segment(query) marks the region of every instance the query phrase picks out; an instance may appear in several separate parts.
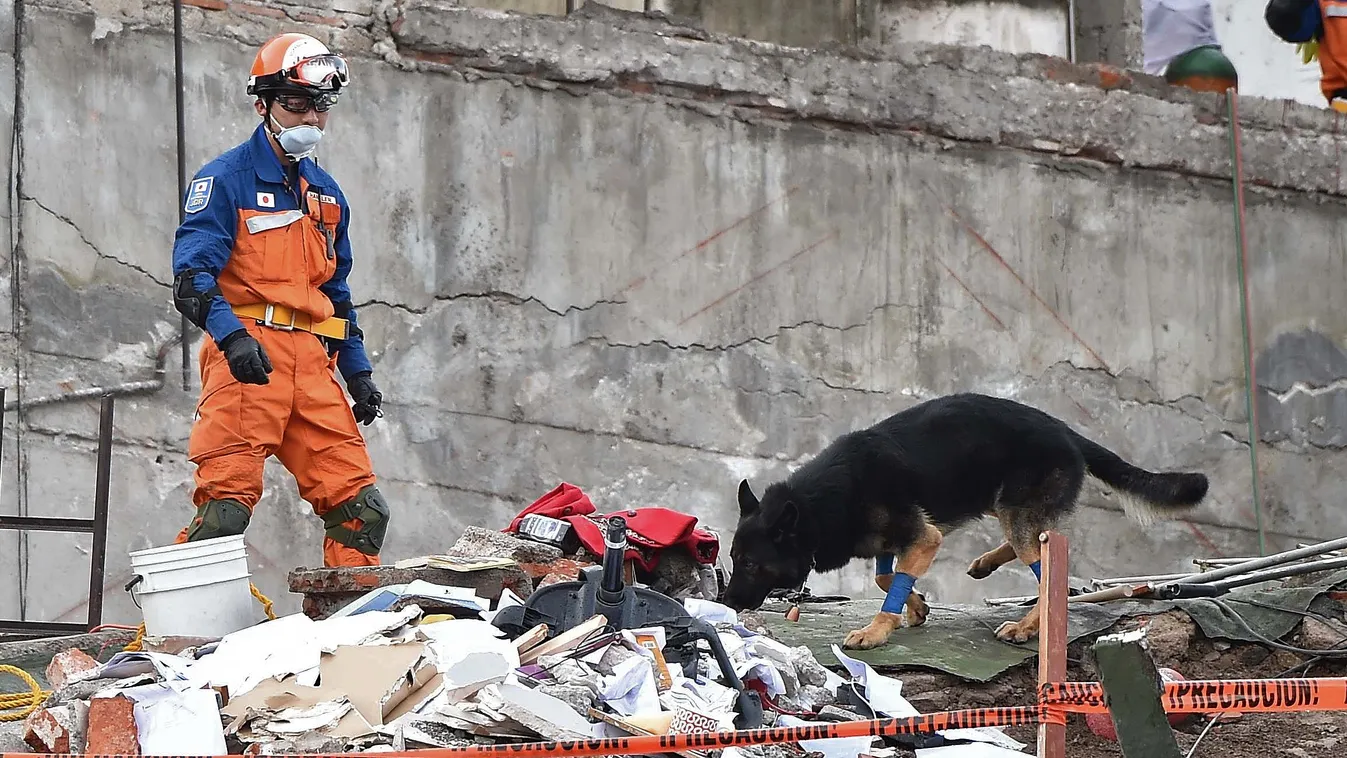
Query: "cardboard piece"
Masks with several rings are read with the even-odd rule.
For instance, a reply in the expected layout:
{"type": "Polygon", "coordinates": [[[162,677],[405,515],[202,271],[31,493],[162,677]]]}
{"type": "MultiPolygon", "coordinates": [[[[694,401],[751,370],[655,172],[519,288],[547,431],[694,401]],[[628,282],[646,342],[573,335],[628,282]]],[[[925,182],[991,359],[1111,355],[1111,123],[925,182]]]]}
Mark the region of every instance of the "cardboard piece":
{"type": "Polygon", "coordinates": [[[426,647],[422,642],[367,646],[342,646],[320,660],[319,686],[334,688],[346,694],[357,711],[373,727],[384,726],[403,713],[413,710],[433,693],[432,680],[439,679],[438,669],[426,656],[426,647]],[[404,708],[400,708],[409,698],[413,701],[404,708]]]}
{"type": "Polygon", "coordinates": [[[352,740],[371,735],[398,718],[417,709],[437,693],[443,684],[443,678],[427,655],[425,643],[414,642],[388,645],[338,646],[334,652],[324,654],[320,661],[318,685],[312,687],[301,684],[291,675],[282,680],[266,679],[242,697],[234,698],[221,712],[233,720],[227,731],[238,734],[241,741],[262,741],[297,731],[315,731],[333,737],[352,740]]]}

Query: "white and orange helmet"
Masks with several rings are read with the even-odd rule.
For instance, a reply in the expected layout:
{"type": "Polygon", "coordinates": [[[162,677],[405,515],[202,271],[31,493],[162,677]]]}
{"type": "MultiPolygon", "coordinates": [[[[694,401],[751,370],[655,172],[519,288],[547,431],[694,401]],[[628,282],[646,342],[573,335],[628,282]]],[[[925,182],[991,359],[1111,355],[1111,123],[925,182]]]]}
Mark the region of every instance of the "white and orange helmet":
{"type": "Polygon", "coordinates": [[[335,94],[349,84],[349,71],[343,57],[330,51],[326,45],[310,35],[292,32],[275,36],[262,45],[254,60],[246,89],[249,95],[288,91],[312,94],[335,94]]]}

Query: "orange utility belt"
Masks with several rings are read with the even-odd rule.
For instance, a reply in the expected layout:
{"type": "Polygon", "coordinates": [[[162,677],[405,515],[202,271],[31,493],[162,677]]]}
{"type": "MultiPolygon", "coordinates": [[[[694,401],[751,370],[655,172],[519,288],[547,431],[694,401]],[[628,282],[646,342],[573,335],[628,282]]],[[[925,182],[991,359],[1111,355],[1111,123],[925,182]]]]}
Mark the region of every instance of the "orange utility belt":
{"type": "Polygon", "coordinates": [[[232,307],[233,312],[240,317],[251,318],[268,327],[283,330],[299,330],[338,340],[345,340],[349,335],[349,325],[346,319],[334,317],[315,323],[309,315],[283,306],[259,303],[232,307]]]}

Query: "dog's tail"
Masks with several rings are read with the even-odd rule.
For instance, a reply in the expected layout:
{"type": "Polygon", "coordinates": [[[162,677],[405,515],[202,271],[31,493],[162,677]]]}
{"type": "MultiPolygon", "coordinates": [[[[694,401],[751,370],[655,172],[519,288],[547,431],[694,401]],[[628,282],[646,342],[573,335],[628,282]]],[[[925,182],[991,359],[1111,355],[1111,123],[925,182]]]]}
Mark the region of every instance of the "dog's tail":
{"type": "Polygon", "coordinates": [[[1172,511],[1189,508],[1199,504],[1208,492],[1209,480],[1203,473],[1174,472],[1156,473],[1134,466],[1106,448],[1072,431],[1073,436],[1091,475],[1116,489],[1126,514],[1135,521],[1146,524],[1172,511]]]}

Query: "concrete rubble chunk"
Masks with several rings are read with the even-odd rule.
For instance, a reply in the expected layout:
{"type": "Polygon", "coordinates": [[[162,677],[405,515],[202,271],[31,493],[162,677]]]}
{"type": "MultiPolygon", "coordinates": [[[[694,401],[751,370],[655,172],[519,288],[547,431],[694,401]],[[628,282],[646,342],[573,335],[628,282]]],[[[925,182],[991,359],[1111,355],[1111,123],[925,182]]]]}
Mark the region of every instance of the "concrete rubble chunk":
{"type": "Polygon", "coordinates": [[[1196,624],[1187,614],[1180,611],[1171,611],[1153,616],[1145,628],[1145,645],[1159,666],[1174,661],[1182,660],[1198,631],[1196,624]]]}
{"type": "Polygon", "coordinates": [[[536,691],[541,692],[566,703],[579,714],[587,718],[589,717],[589,709],[595,705],[596,701],[595,694],[590,688],[572,684],[546,684],[538,687],[536,691]]]}
{"type": "Polygon", "coordinates": [[[469,525],[458,540],[449,550],[450,555],[473,557],[499,557],[508,558],[523,563],[549,563],[561,558],[563,554],[559,548],[539,542],[523,539],[502,532],[469,525]]]}
{"type": "Polygon", "coordinates": [[[43,705],[48,708],[76,701],[87,701],[100,691],[108,687],[108,681],[97,679],[87,679],[66,684],[58,688],[54,688],[43,705]]]}
{"type": "Polygon", "coordinates": [[[1327,650],[1343,644],[1347,639],[1347,627],[1340,622],[1335,621],[1328,623],[1312,617],[1306,617],[1302,625],[1300,647],[1312,650],[1327,650]]]}
{"type": "Polygon", "coordinates": [[[71,648],[61,652],[54,656],[46,669],[45,674],[52,690],[60,688],[79,674],[95,669],[100,665],[97,660],[80,649],[71,648]]]}
{"type": "Polygon", "coordinates": [[[23,740],[34,752],[63,754],[85,752],[88,706],[80,701],[52,708],[38,708],[23,723],[23,740]]]}
{"type": "Polygon", "coordinates": [[[134,716],[134,703],[122,694],[111,697],[95,697],[90,701],[88,711],[86,753],[102,755],[140,755],[140,749],[137,725],[134,716]]]}
{"type": "Polygon", "coordinates": [[[807,646],[802,645],[790,648],[791,660],[801,685],[806,686],[822,687],[828,682],[827,671],[815,658],[807,646]]]}

